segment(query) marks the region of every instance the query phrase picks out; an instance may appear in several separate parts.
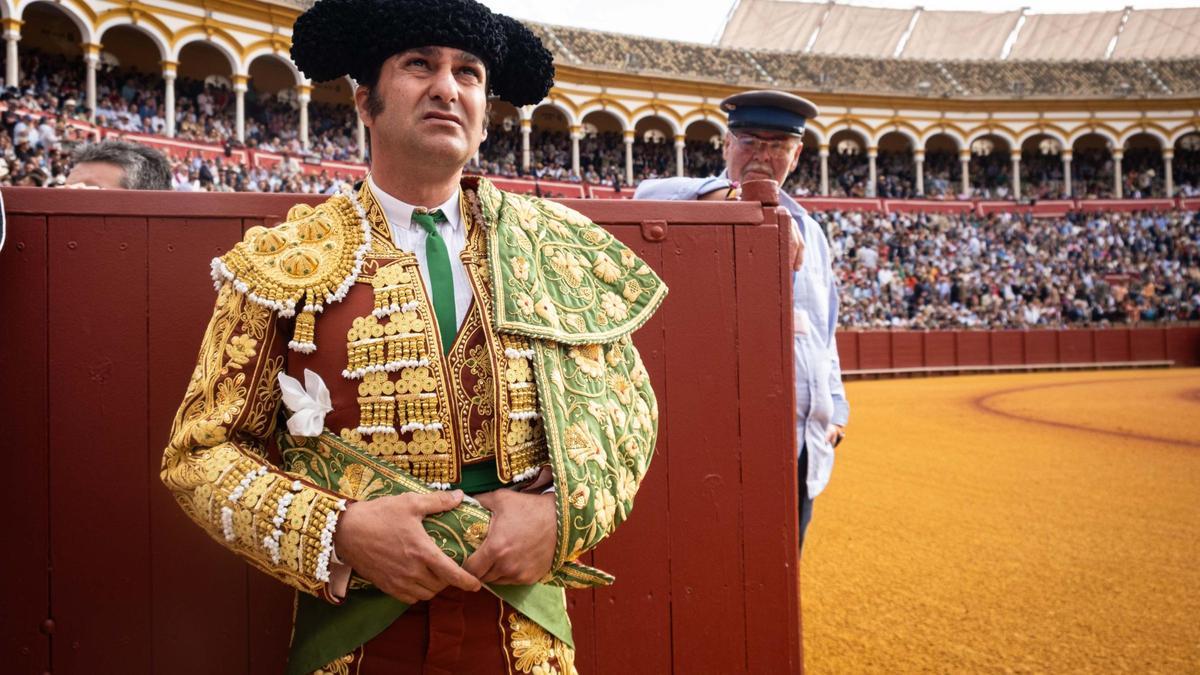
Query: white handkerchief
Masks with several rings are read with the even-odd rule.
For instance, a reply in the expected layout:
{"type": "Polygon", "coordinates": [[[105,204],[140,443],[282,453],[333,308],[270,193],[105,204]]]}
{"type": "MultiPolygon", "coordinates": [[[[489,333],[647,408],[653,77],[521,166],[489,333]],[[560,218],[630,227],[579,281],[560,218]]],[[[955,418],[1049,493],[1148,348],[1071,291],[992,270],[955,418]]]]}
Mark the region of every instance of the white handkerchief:
{"type": "Polygon", "coordinates": [[[299,381],[283,372],[279,372],[278,379],[284,404],[294,413],[287,421],[288,430],[293,436],[308,437],[318,436],[323,432],[325,415],[332,411],[331,398],[329,391],[320,376],[309,369],[304,369],[305,384],[301,385],[299,381]]]}

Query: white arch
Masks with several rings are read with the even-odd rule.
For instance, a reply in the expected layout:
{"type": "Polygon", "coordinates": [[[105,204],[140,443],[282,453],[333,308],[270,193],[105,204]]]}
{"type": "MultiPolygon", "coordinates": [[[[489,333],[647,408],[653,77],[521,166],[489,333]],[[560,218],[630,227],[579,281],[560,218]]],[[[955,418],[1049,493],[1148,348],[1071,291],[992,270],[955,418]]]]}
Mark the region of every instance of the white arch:
{"type": "Polygon", "coordinates": [[[1143,134],[1148,135],[1158,140],[1161,150],[1170,147],[1170,142],[1167,136],[1157,129],[1152,127],[1133,127],[1128,129],[1120,136],[1119,143],[1119,147],[1124,148],[1130,139],[1134,136],[1143,134]]]}
{"type": "Polygon", "coordinates": [[[955,151],[958,151],[967,146],[966,138],[956,129],[948,128],[934,127],[926,131],[921,137],[921,148],[927,150],[928,143],[934,137],[940,135],[948,136],[956,145],[955,151]]]}
{"type": "MultiPolygon", "coordinates": [[[[244,66],[245,72],[248,76],[250,67],[256,59],[265,57],[269,58],[272,57],[276,60],[285,64],[292,73],[294,78],[294,84],[299,85],[303,83],[305,79],[291,59],[284,55],[277,52],[270,47],[265,45],[247,54],[244,60],[244,66]]],[[[353,82],[351,88],[352,92],[354,88],[353,82]]]]}
{"type": "Polygon", "coordinates": [[[1015,138],[1008,130],[1000,127],[991,127],[989,128],[983,128],[979,129],[972,135],[968,139],[965,147],[969,148],[974,141],[987,136],[995,136],[1004,140],[1008,143],[1010,152],[1015,149],[1019,150],[1020,147],[1015,138]]]}
{"type": "Polygon", "coordinates": [[[3,8],[3,16],[7,18],[11,17],[23,21],[25,12],[29,7],[39,4],[48,5],[64,13],[67,17],[79,31],[82,43],[86,44],[95,43],[94,35],[99,34],[93,34],[90,19],[78,11],[71,2],[55,2],[48,0],[37,0],[27,3],[15,8],[11,7],[9,0],[5,0],[2,4],[3,8]]]}
{"type": "Polygon", "coordinates": [[[869,147],[873,147],[872,142],[871,134],[856,126],[849,124],[843,124],[827,129],[828,137],[830,145],[834,136],[844,131],[848,131],[858,137],[863,143],[863,151],[865,152],[869,147]]]}
{"type": "Polygon", "coordinates": [[[1106,139],[1110,143],[1113,148],[1119,147],[1117,137],[1106,128],[1097,126],[1098,127],[1083,126],[1072,132],[1069,138],[1069,147],[1073,149],[1078,140],[1087,135],[1094,134],[1106,139]]]}
{"type": "Polygon", "coordinates": [[[197,32],[184,37],[174,46],[169,61],[180,62],[180,55],[184,47],[195,42],[201,42],[215,48],[224,55],[229,63],[232,75],[239,75],[248,76],[248,61],[244,64],[239,63],[237,55],[238,50],[237,46],[227,42],[223,36],[214,34],[211,38],[201,33],[197,32]]]}
{"type": "Polygon", "coordinates": [[[169,58],[170,52],[167,38],[162,34],[151,24],[147,22],[139,23],[133,23],[128,16],[114,16],[97,26],[94,34],[97,42],[103,43],[103,37],[108,30],[118,27],[127,27],[135,29],[150,38],[154,44],[158,47],[161,60],[173,60],[169,58]]]}
{"type": "Polygon", "coordinates": [[[672,131],[673,136],[678,136],[684,134],[678,123],[673,117],[651,109],[644,112],[632,120],[630,128],[635,128],[640,121],[651,117],[660,119],[667,123],[672,131]]]}
{"type": "Polygon", "coordinates": [[[686,134],[688,128],[693,124],[697,122],[706,122],[715,126],[718,130],[719,134],[724,135],[727,130],[727,125],[715,115],[707,111],[695,111],[686,115],[680,124],[686,134]]]}
{"type": "Polygon", "coordinates": [[[580,124],[574,117],[572,111],[558,101],[547,97],[537,104],[529,107],[529,112],[528,117],[522,117],[522,119],[527,119],[532,120],[534,114],[538,108],[545,107],[550,107],[555,109],[562,113],[569,128],[580,124]]]}
{"type": "Polygon", "coordinates": [[[1170,144],[1168,147],[1174,148],[1176,144],[1182,137],[1192,133],[1200,133],[1200,126],[1194,123],[1190,123],[1179,127],[1172,131],[1170,138],[1170,144]]]}
{"type": "Polygon", "coordinates": [[[1032,138],[1039,136],[1046,136],[1059,142],[1061,147],[1065,149],[1069,149],[1070,145],[1065,137],[1055,129],[1047,128],[1031,128],[1021,135],[1017,140],[1017,149],[1022,148],[1025,142],[1032,138]]]}
{"type": "Polygon", "coordinates": [[[893,124],[889,127],[883,127],[876,130],[876,137],[873,142],[874,146],[878,147],[880,142],[884,136],[893,133],[897,133],[907,138],[910,142],[912,152],[924,148],[916,134],[906,127],[897,124],[893,124]]]}
{"type": "Polygon", "coordinates": [[[578,120],[581,125],[587,116],[595,112],[607,113],[617,120],[623,132],[632,130],[633,126],[621,109],[616,109],[611,106],[606,106],[599,102],[595,102],[580,110],[578,120]]]}

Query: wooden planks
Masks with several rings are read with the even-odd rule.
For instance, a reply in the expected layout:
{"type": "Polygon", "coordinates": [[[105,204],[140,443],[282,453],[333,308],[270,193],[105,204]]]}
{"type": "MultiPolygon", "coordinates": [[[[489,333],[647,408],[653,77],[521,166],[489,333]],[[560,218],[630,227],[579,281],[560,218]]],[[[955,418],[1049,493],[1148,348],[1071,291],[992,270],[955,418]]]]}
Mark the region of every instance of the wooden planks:
{"type": "Polygon", "coordinates": [[[147,282],[146,267],[147,225],[145,217],[50,217],[49,224],[48,356],[52,366],[49,385],[51,559],[53,568],[54,668],[66,672],[150,672],[151,666],[150,564],[148,535],[148,472],[146,464],[147,356],[147,282]]]}
{"type": "Polygon", "coordinates": [[[9,478],[0,498],[4,513],[12,514],[7,523],[9,541],[0,557],[0,574],[11,583],[0,614],[0,662],[11,672],[34,673],[50,670],[51,637],[41,629],[50,616],[49,535],[49,493],[47,307],[48,259],[46,217],[31,215],[9,216],[7,241],[0,255],[0,305],[5,313],[0,325],[0,396],[6,409],[3,424],[9,478]]]}
{"type": "Polygon", "coordinates": [[[667,465],[671,520],[671,598],[674,671],[682,673],[734,673],[743,671],[746,657],[742,560],[736,549],[742,535],[740,475],[741,451],[738,437],[737,386],[737,301],[733,265],[733,235],[729,227],[675,227],[664,252],[663,266],[672,296],[662,311],[668,330],[665,353],[667,387],[671,405],[666,412],[668,446],[672,449],[667,465]]]}
{"type": "Polygon", "coordinates": [[[744,673],[801,672],[799,586],[797,445],[794,430],[795,393],[793,373],[791,275],[787,258],[790,218],[784,216],[781,223],[765,223],[760,227],[734,227],[738,341],[738,413],[740,434],[742,518],[741,545],[743,576],[745,655],[744,673]]]}
{"type": "Polygon", "coordinates": [[[148,272],[149,396],[145,463],[150,505],[150,543],[154,671],[198,675],[217,672],[241,672],[247,660],[246,569],[244,563],[226,552],[185,516],[158,477],[173,418],[183,397],[216,296],[207,274],[211,259],[241,239],[241,219],[218,218],[210,219],[153,218],[149,220],[148,272]],[[195,616],[224,617],[221,621],[196,622],[195,616]],[[221,645],[221,649],[195,649],[204,644],[221,645]]]}

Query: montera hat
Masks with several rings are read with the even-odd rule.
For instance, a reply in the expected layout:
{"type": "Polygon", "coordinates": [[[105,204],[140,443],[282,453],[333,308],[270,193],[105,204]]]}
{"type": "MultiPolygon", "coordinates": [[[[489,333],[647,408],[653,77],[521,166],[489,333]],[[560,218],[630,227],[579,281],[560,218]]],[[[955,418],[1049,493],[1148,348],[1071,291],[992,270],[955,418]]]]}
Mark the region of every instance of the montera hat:
{"type": "Polygon", "coordinates": [[[495,13],[476,0],[320,0],[298,17],[293,28],[291,55],[294,62],[307,77],[315,81],[328,81],[348,75],[359,83],[372,83],[384,61],[393,55],[413,48],[439,46],[461,49],[479,57],[487,66],[487,77],[492,93],[516,106],[535,104],[545,98],[553,84],[554,70],[552,55],[528,28],[513,18],[495,13]]]}
{"type": "Polygon", "coordinates": [[[813,103],[802,97],[782,91],[770,90],[755,90],[732,95],[722,101],[721,107],[728,115],[728,126],[730,130],[743,129],[755,129],[777,131],[803,136],[806,120],[816,117],[819,113],[817,108],[813,103]]]}

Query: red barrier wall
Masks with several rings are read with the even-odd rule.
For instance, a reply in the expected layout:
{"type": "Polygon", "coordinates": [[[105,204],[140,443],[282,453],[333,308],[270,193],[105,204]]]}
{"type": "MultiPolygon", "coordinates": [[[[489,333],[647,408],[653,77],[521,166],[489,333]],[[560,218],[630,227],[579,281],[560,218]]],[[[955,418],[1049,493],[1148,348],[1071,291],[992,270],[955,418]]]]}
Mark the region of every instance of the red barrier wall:
{"type": "MultiPolygon", "coordinates": [[[[0,573],[9,583],[0,617],[0,663],[4,672],[205,674],[281,672],[290,632],[291,592],[238,561],[187,520],[157,477],[170,423],[188,380],[214,297],[207,264],[253,225],[276,222],[299,197],[294,195],[131,193],[4,188],[10,235],[0,257],[0,298],[7,320],[0,323],[0,403],[4,408],[8,486],[1,499],[9,539],[0,573]]],[[[635,248],[672,288],[665,305],[634,337],[652,378],[661,411],[659,445],[630,521],[585,560],[618,576],[613,588],[567,592],[582,673],[796,673],[802,669],[796,544],[797,518],[790,323],[777,308],[790,305],[786,218],[781,228],[774,208],[752,203],[628,203],[566,200],[635,248]],[[644,221],[660,221],[665,240],[644,238],[644,221]]]]}
{"type": "Polygon", "coordinates": [[[862,371],[871,371],[934,368],[957,368],[967,370],[974,368],[1101,364],[1173,361],[1175,366],[1191,367],[1200,366],[1200,325],[1189,324],[1160,327],[1119,327],[1098,329],[939,331],[838,331],[837,339],[843,373],[853,375],[862,371]]]}

